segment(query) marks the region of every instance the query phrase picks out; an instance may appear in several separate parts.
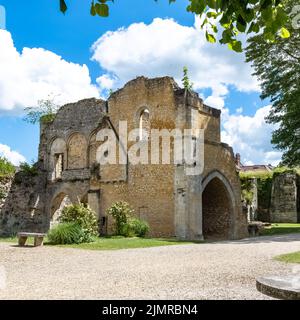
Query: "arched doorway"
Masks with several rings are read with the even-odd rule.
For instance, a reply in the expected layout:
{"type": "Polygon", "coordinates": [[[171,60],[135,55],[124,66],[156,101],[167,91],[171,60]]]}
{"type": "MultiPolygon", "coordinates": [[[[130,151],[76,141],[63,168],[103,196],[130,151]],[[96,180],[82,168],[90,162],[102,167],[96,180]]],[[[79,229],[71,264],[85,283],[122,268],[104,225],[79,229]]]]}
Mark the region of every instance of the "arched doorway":
{"type": "Polygon", "coordinates": [[[51,228],[59,222],[59,218],[64,208],[72,203],[68,195],[64,193],[59,193],[54,199],[51,204],[51,208],[50,227],[51,228]]]}
{"type": "Polygon", "coordinates": [[[225,239],[230,239],[231,237],[233,209],[233,195],[231,191],[231,187],[225,179],[220,173],[215,173],[208,176],[208,177],[203,184],[204,189],[202,193],[202,230],[204,239],[218,240],[225,239]]]}

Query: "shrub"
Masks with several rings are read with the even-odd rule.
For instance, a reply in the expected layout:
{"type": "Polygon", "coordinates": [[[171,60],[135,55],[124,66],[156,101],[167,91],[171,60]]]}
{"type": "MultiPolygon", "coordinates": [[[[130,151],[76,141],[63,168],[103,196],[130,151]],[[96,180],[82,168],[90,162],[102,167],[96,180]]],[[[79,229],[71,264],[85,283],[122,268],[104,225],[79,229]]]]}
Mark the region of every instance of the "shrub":
{"type": "Polygon", "coordinates": [[[93,236],[98,236],[98,224],[97,219],[95,213],[91,209],[91,208],[86,206],[82,203],[66,206],[63,210],[59,221],[63,223],[74,222],[78,224],[84,233],[84,237],[83,242],[89,242],[93,241],[93,236]]]}
{"type": "Polygon", "coordinates": [[[78,244],[84,242],[84,238],[85,236],[84,232],[80,226],[76,223],[75,222],[69,223],[71,222],[67,223],[61,223],[52,228],[48,233],[48,239],[50,243],[55,245],[60,244],[78,244]]]}
{"type": "Polygon", "coordinates": [[[115,221],[115,233],[118,235],[122,235],[124,226],[132,215],[134,211],[131,209],[128,203],[123,201],[120,201],[115,203],[107,210],[107,214],[112,216],[115,221]]]}
{"type": "Polygon", "coordinates": [[[1,176],[3,177],[10,176],[14,175],[15,171],[15,169],[14,165],[9,162],[6,158],[0,157],[0,178],[1,176]]]}
{"type": "Polygon", "coordinates": [[[149,232],[150,228],[147,222],[144,221],[137,218],[134,218],[130,220],[131,225],[133,226],[133,230],[134,230],[136,236],[141,237],[145,237],[145,235],[149,232]]]}
{"type": "Polygon", "coordinates": [[[25,162],[24,162],[20,164],[20,173],[21,173],[27,176],[32,176],[32,177],[37,175],[38,174],[37,165],[35,164],[29,164],[25,162]]]}
{"type": "Polygon", "coordinates": [[[120,231],[119,235],[126,237],[134,237],[136,236],[134,226],[131,222],[132,221],[129,221],[123,224],[122,225],[121,231],[120,231]]]}
{"type": "Polygon", "coordinates": [[[141,237],[145,237],[145,236],[149,230],[150,229],[148,223],[137,218],[129,218],[125,224],[123,224],[121,232],[121,235],[127,237],[132,237],[136,236],[141,237]]]}

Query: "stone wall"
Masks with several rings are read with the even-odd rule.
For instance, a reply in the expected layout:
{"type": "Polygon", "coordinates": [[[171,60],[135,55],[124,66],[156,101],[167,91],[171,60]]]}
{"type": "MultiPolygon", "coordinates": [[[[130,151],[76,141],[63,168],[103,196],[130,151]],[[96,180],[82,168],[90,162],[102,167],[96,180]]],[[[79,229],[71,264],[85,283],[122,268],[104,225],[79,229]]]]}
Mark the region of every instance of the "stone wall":
{"type": "Polygon", "coordinates": [[[1,210],[4,205],[12,185],[13,177],[0,177],[0,213],[1,211],[1,210]]]}
{"type": "MultiPolygon", "coordinates": [[[[13,178],[4,182],[4,186],[6,197],[1,200],[0,211],[0,236],[10,236],[15,234],[20,231],[44,232],[48,229],[47,220],[44,211],[45,196],[44,194],[46,179],[46,174],[41,172],[38,176],[28,176],[18,172],[13,178]]],[[[0,183],[3,189],[3,179],[0,183]]]]}
{"type": "MultiPolygon", "coordinates": [[[[206,106],[196,93],[189,92],[179,87],[172,78],[166,77],[151,79],[140,77],[129,82],[121,89],[113,93],[107,101],[92,99],[88,99],[62,106],[52,123],[41,125],[41,131],[39,151],[39,176],[20,180],[18,184],[14,181],[1,216],[7,232],[14,232],[26,227],[27,230],[48,229],[52,220],[57,218],[67,196],[72,203],[79,201],[87,201],[95,211],[99,219],[101,233],[110,233],[112,229],[112,219],[106,215],[107,209],[116,201],[125,200],[134,208],[136,215],[150,224],[152,236],[176,236],[187,239],[203,239],[202,225],[206,226],[208,221],[214,221],[213,230],[218,229],[215,235],[227,238],[240,238],[246,235],[246,218],[241,211],[240,186],[231,147],[220,142],[220,111],[206,106]],[[202,174],[188,175],[187,170],[192,169],[193,165],[184,163],[176,165],[173,160],[174,142],[170,146],[171,164],[165,164],[161,161],[157,164],[130,164],[114,165],[97,163],[97,149],[102,143],[95,138],[101,129],[113,129],[114,137],[119,138],[120,121],[127,121],[127,134],[133,129],[139,129],[142,122],[147,129],[165,129],[170,131],[174,129],[192,129],[193,133],[203,128],[205,143],[203,164],[204,170],[202,174]],[[216,187],[216,198],[213,202],[211,186],[216,187]],[[147,110],[147,121],[141,121],[141,115],[147,110]],[[202,206],[204,200],[205,213],[202,206]],[[14,198],[18,200],[13,203],[14,198]]],[[[131,139],[125,149],[129,149],[137,142],[131,139]]],[[[164,142],[159,141],[160,153],[164,142]]],[[[117,159],[123,154],[118,150],[117,159]]]]}
{"type": "Polygon", "coordinates": [[[276,222],[295,223],[299,222],[299,201],[297,189],[297,185],[299,181],[296,173],[283,173],[274,176],[273,181],[271,198],[270,213],[271,222],[276,222]]]}

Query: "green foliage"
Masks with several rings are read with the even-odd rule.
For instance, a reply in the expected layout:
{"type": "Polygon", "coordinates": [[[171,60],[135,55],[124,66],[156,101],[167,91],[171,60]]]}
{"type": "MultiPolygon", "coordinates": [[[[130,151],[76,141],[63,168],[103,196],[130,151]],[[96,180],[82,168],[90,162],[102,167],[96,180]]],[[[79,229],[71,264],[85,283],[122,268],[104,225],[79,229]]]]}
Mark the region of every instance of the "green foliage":
{"type": "Polygon", "coordinates": [[[70,222],[66,223],[61,223],[52,228],[48,233],[48,239],[50,243],[55,245],[62,244],[76,244],[83,243],[84,241],[85,236],[84,232],[81,227],[77,223],[73,222],[70,222]]]}
{"type": "Polygon", "coordinates": [[[0,177],[8,177],[13,176],[15,172],[15,168],[13,164],[9,162],[6,158],[2,157],[0,157],[0,177]]]}
{"type": "Polygon", "coordinates": [[[282,255],[275,257],[276,260],[287,263],[296,263],[300,264],[300,251],[296,252],[295,252],[282,255]]]}
{"type": "Polygon", "coordinates": [[[276,235],[285,234],[296,233],[300,233],[300,224],[286,223],[275,223],[277,224],[273,224],[269,227],[266,227],[262,230],[261,235],[271,235],[269,236],[276,235]]]}
{"type": "Polygon", "coordinates": [[[88,242],[93,241],[93,237],[98,235],[98,224],[96,216],[94,212],[87,206],[82,203],[66,206],[63,210],[59,221],[63,223],[68,223],[70,222],[77,223],[83,232],[83,238],[82,242],[88,242]]]}
{"type": "Polygon", "coordinates": [[[123,230],[124,225],[127,223],[128,219],[132,216],[134,211],[131,209],[128,203],[123,201],[118,201],[120,202],[115,202],[107,211],[108,215],[112,216],[115,222],[115,232],[117,235],[121,235],[123,230]]]}
{"type": "Polygon", "coordinates": [[[20,173],[26,175],[26,176],[30,176],[32,177],[37,175],[38,173],[37,164],[29,164],[26,162],[24,162],[20,164],[20,173]]]}
{"type": "Polygon", "coordinates": [[[254,194],[252,190],[252,179],[243,177],[240,177],[241,183],[242,198],[246,203],[247,205],[251,205],[253,200],[254,194]]]}
{"type": "Polygon", "coordinates": [[[191,91],[193,87],[193,83],[190,80],[188,74],[188,68],[185,66],[183,69],[183,77],[182,82],[183,86],[186,90],[191,91]]]}
{"type": "Polygon", "coordinates": [[[271,179],[273,175],[273,171],[250,171],[246,172],[240,172],[239,175],[241,179],[257,178],[258,179],[265,179],[269,177],[271,177],[271,179]]]}
{"type": "Polygon", "coordinates": [[[262,177],[258,179],[257,180],[257,186],[258,202],[258,206],[261,208],[269,208],[270,206],[271,197],[272,185],[273,178],[271,177],[265,176],[267,177],[262,177]]]}
{"type": "MultiPolygon", "coordinates": [[[[286,25],[291,37],[284,39],[277,35],[274,41],[266,41],[262,35],[258,35],[250,39],[249,44],[246,50],[247,61],[252,63],[256,75],[260,82],[262,90],[261,99],[270,99],[272,106],[271,111],[267,119],[269,123],[276,124],[277,128],[273,133],[272,138],[272,142],[278,150],[283,151],[282,164],[292,167],[300,165],[300,107],[300,31],[292,28],[290,21],[286,25]]],[[[299,4],[299,0],[289,0],[284,1],[286,14],[291,12],[293,7],[299,4]]],[[[281,35],[288,36],[287,31],[283,30],[281,35]]]]}
{"type": "MultiPolygon", "coordinates": [[[[195,242],[182,241],[174,238],[169,239],[159,238],[151,238],[127,237],[127,238],[119,236],[113,236],[111,237],[99,237],[95,238],[93,242],[88,243],[76,244],[67,245],[67,247],[89,250],[120,250],[125,249],[154,247],[161,246],[178,245],[182,245],[194,243],[200,243],[199,241],[195,242]]],[[[0,238],[0,242],[5,241],[11,241],[11,240],[4,238],[0,238]]],[[[12,240],[16,243],[17,239],[16,238],[12,240]]]]}
{"type": "Polygon", "coordinates": [[[240,176],[242,192],[242,198],[248,203],[246,204],[251,204],[253,200],[253,193],[251,189],[251,185],[254,178],[256,178],[257,182],[258,207],[263,208],[269,208],[271,196],[272,183],[273,175],[273,171],[267,172],[263,171],[259,172],[240,172],[240,176]]]}
{"type": "MultiPolygon", "coordinates": [[[[202,27],[205,31],[207,41],[214,43],[218,34],[222,34],[218,42],[224,44],[228,44],[229,48],[237,52],[242,52],[242,42],[236,39],[239,33],[262,33],[263,38],[269,41],[274,41],[277,36],[285,39],[289,37],[290,32],[287,24],[289,20],[289,16],[283,8],[287,1],[273,0],[251,0],[247,1],[227,0],[189,0],[189,4],[187,7],[187,11],[200,16],[202,19],[202,27]],[[218,33],[218,22],[222,32],[218,33]]],[[[91,16],[109,17],[109,9],[108,2],[114,0],[92,0],[90,11],[91,16]]],[[[64,14],[67,9],[66,0],[60,0],[60,9],[64,14]]],[[[176,0],[169,0],[170,4],[176,2],[176,0]]]]}
{"type": "Polygon", "coordinates": [[[127,222],[122,226],[121,235],[127,237],[135,237],[133,236],[141,237],[145,237],[148,232],[149,232],[150,228],[148,224],[144,221],[141,220],[137,218],[129,218],[127,222]]]}
{"type": "Polygon", "coordinates": [[[50,98],[46,100],[39,100],[38,102],[38,106],[36,107],[28,107],[23,110],[27,113],[24,119],[27,122],[33,124],[41,123],[45,124],[53,122],[55,118],[57,111],[59,107],[54,103],[53,98],[50,98]]]}
{"type": "Polygon", "coordinates": [[[115,229],[115,234],[127,237],[135,237],[133,236],[144,237],[149,231],[149,226],[146,222],[139,219],[133,216],[134,211],[127,202],[121,201],[115,203],[107,210],[107,214],[113,217],[114,221],[115,229]]]}

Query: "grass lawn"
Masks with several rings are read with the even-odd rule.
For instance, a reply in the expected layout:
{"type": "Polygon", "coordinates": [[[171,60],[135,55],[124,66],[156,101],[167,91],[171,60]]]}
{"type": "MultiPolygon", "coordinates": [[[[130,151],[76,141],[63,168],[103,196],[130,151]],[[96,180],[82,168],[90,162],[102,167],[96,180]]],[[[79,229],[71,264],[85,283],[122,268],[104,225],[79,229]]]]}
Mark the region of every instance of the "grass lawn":
{"type": "MultiPolygon", "coordinates": [[[[57,247],[68,248],[74,248],[92,250],[114,250],[136,248],[142,248],[162,246],[173,245],[178,245],[194,243],[196,242],[181,241],[176,239],[156,238],[136,238],[138,237],[131,238],[127,238],[114,236],[112,237],[107,237],[95,238],[95,241],[90,243],[77,244],[65,245],[60,245],[57,247]]],[[[0,242],[11,242],[17,245],[17,238],[0,238],[0,242]]],[[[33,239],[29,238],[28,244],[33,245],[33,239]]],[[[45,238],[45,245],[51,245],[47,241],[45,238]]]]}
{"type": "Polygon", "coordinates": [[[275,259],[282,262],[293,263],[300,263],[300,251],[292,253],[282,255],[275,257],[275,259]]]}
{"type": "Polygon", "coordinates": [[[300,233],[300,223],[275,223],[277,224],[273,224],[269,227],[266,227],[265,229],[261,231],[260,235],[266,236],[271,235],[289,234],[292,233],[300,233]]]}
{"type": "Polygon", "coordinates": [[[142,248],[162,246],[187,244],[193,242],[181,241],[175,239],[153,238],[139,238],[133,237],[135,238],[113,237],[103,237],[101,238],[97,238],[95,242],[79,244],[67,245],[60,245],[60,247],[67,247],[83,249],[94,250],[114,250],[136,248],[142,248]]]}

